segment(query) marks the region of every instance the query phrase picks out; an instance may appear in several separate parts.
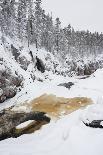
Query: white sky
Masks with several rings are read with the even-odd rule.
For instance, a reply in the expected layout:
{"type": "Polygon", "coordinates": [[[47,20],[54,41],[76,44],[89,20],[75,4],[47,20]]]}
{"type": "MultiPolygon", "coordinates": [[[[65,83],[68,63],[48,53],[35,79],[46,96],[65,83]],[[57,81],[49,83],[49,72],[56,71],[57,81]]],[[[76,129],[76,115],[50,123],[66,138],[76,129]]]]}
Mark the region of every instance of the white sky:
{"type": "Polygon", "coordinates": [[[90,29],[88,30],[92,31],[96,31],[103,32],[103,0],[42,0],[42,5],[46,12],[52,12],[54,18],[59,17],[62,23],[62,26],[66,26],[70,23],[75,29],[84,30],[90,29]]]}

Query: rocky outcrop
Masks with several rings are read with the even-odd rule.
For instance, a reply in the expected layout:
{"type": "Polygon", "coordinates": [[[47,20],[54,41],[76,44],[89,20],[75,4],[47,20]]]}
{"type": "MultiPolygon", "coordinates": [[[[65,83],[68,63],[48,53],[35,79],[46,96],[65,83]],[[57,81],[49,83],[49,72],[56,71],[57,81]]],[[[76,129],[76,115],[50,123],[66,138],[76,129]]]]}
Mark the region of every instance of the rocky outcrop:
{"type": "Polygon", "coordinates": [[[37,69],[43,73],[45,72],[45,66],[42,60],[40,59],[36,56],[36,65],[37,69]]]}
{"type": "Polygon", "coordinates": [[[16,94],[16,88],[15,88],[11,86],[7,87],[3,89],[3,93],[6,97],[7,98],[11,98],[15,96],[16,94]]]}
{"type": "Polygon", "coordinates": [[[77,78],[79,79],[86,79],[90,77],[90,75],[85,75],[87,76],[81,76],[77,78]]]}
{"type": "Polygon", "coordinates": [[[23,77],[21,76],[16,75],[18,76],[11,76],[10,81],[10,83],[17,87],[21,86],[22,80],[23,82],[23,77]]]}
{"type": "Polygon", "coordinates": [[[103,128],[103,122],[102,124],[103,120],[93,120],[93,121],[88,123],[84,122],[83,122],[86,126],[94,128],[103,128]]]}
{"type": "Polygon", "coordinates": [[[22,77],[15,75],[15,76],[11,74],[13,73],[9,72],[11,71],[7,69],[5,70],[1,70],[0,73],[0,103],[4,102],[6,99],[11,98],[15,96],[17,91],[17,87],[19,87],[20,86],[23,79],[22,78],[22,77]]]}
{"type": "MultiPolygon", "coordinates": [[[[25,134],[23,132],[17,133],[16,132],[16,126],[17,126],[22,123],[29,120],[35,120],[37,124],[39,123],[43,124],[41,123],[45,121],[45,124],[50,122],[50,118],[46,117],[44,112],[27,112],[29,113],[21,112],[16,112],[12,111],[12,107],[11,109],[7,109],[0,112],[0,140],[3,140],[7,138],[13,137],[17,137],[21,135],[21,134],[25,134]]],[[[30,127],[29,128],[30,130],[30,127]]]]}
{"type": "Polygon", "coordinates": [[[0,96],[0,103],[2,103],[6,100],[6,96],[3,94],[1,95],[0,96]]]}
{"type": "Polygon", "coordinates": [[[12,54],[17,62],[20,64],[21,68],[25,70],[26,71],[28,67],[28,66],[30,63],[26,58],[26,57],[21,55],[20,51],[17,49],[12,45],[11,46],[11,50],[12,54]]]}
{"type": "Polygon", "coordinates": [[[17,126],[13,131],[13,137],[16,138],[24,134],[29,134],[33,133],[37,130],[38,130],[44,125],[48,123],[46,120],[42,121],[38,121],[32,120],[31,121],[32,122],[27,125],[23,127],[20,128],[21,125],[23,126],[23,124],[30,122],[30,121],[31,120],[28,121],[23,123],[19,125],[19,127],[17,126]]]}
{"type": "Polygon", "coordinates": [[[16,49],[11,43],[11,50],[13,57],[14,55],[15,60],[17,60],[18,56],[19,58],[20,53],[18,49],[16,49]]]}
{"type": "Polygon", "coordinates": [[[25,58],[27,57],[23,56],[20,55],[17,60],[23,70],[24,69],[26,71],[28,67],[28,65],[31,63],[25,58]]]}
{"type": "Polygon", "coordinates": [[[66,83],[62,83],[57,86],[62,86],[68,88],[69,89],[75,84],[73,82],[70,82],[66,83]]]}

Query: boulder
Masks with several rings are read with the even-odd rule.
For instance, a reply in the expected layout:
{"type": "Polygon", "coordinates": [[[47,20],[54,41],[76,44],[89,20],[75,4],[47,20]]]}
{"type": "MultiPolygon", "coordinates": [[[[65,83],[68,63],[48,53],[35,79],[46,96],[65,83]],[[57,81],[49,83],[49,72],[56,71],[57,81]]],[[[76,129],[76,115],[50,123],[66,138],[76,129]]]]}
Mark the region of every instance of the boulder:
{"type": "Polygon", "coordinates": [[[11,84],[17,87],[21,86],[22,80],[23,82],[23,78],[19,76],[18,77],[16,76],[12,76],[9,80],[11,84]]]}
{"type": "Polygon", "coordinates": [[[62,83],[57,86],[63,86],[69,89],[75,84],[73,82],[69,82],[67,83],[62,83]]]}
{"type": "Polygon", "coordinates": [[[45,72],[45,66],[42,60],[40,59],[36,56],[36,65],[37,69],[43,73],[45,72]]]}
{"type": "Polygon", "coordinates": [[[87,122],[89,123],[83,122],[86,126],[93,128],[103,128],[103,122],[102,124],[103,120],[94,120],[91,122],[87,122]]]}
{"type": "Polygon", "coordinates": [[[15,130],[16,126],[18,126],[20,124],[29,120],[36,120],[34,121],[39,122],[40,120],[40,122],[44,121],[48,123],[50,122],[50,118],[44,115],[46,114],[42,112],[27,112],[29,113],[21,112],[15,112],[10,109],[6,109],[0,112],[0,140],[3,140],[7,138],[13,137],[17,137],[19,135],[16,135],[15,130]]]}
{"type": "Polygon", "coordinates": [[[0,73],[0,103],[3,103],[6,99],[11,98],[15,96],[17,91],[16,87],[22,86],[21,85],[22,80],[23,82],[23,78],[19,76],[15,75],[16,76],[12,75],[12,74],[10,70],[8,69],[4,70],[1,70],[0,73]]]}
{"type": "Polygon", "coordinates": [[[28,66],[30,63],[26,58],[25,56],[19,56],[17,60],[19,63],[22,69],[24,69],[26,71],[28,67],[28,66]]]}
{"type": "Polygon", "coordinates": [[[0,87],[0,96],[4,95],[3,94],[3,91],[0,87]]]}
{"type": "Polygon", "coordinates": [[[4,88],[6,84],[6,78],[1,75],[0,78],[0,86],[1,90],[3,86],[4,88]]]}
{"type": "Polygon", "coordinates": [[[20,53],[18,49],[16,49],[11,43],[11,51],[16,61],[18,57],[19,57],[20,53]]]}
{"type": "Polygon", "coordinates": [[[0,97],[0,103],[3,103],[6,99],[6,97],[3,93],[0,97]]]}
{"type": "Polygon", "coordinates": [[[16,94],[16,88],[12,86],[11,86],[4,88],[3,93],[6,97],[7,98],[11,98],[15,96],[16,94]]]}

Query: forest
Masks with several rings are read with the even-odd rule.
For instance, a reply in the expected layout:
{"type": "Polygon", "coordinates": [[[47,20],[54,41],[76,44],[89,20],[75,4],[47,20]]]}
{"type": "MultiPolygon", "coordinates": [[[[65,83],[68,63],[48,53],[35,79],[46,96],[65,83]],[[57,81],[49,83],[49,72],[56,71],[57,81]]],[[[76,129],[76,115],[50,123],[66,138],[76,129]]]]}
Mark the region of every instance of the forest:
{"type": "MultiPolygon", "coordinates": [[[[52,12],[51,14],[46,14],[44,9],[42,7],[42,1],[40,0],[35,0],[37,1],[31,0],[1,0],[0,3],[0,25],[2,33],[4,35],[8,36],[13,39],[17,41],[23,42],[27,41],[28,47],[28,49],[30,45],[35,44],[37,51],[41,48],[44,48],[45,50],[50,52],[60,59],[64,66],[70,66],[69,68],[71,67],[70,71],[73,72],[77,72],[78,75],[85,74],[90,74],[96,70],[97,69],[102,67],[102,59],[101,59],[103,52],[103,34],[98,32],[92,33],[89,30],[85,31],[76,31],[70,24],[66,27],[62,28],[60,19],[58,17],[54,20],[52,16],[52,12]],[[99,60],[98,62],[98,58],[99,56],[99,60]],[[91,69],[86,69],[89,68],[91,69]]],[[[2,37],[3,40],[3,36],[2,37]]]]}

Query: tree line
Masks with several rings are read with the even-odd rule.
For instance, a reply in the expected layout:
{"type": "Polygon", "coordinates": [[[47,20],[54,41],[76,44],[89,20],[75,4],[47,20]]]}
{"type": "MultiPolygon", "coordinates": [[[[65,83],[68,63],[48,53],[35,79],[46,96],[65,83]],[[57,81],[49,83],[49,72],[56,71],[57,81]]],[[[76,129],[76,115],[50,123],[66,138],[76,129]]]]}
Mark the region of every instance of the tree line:
{"type": "Polygon", "coordinates": [[[42,1],[40,0],[1,0],[0,3],[0,23],[1,31],[6,35],[7,35],[12,38],[16,38],[20,40],[21,42],[26,41],[28,42],[28,48],[31,44],[35,44],[37,50],[42,47],[46,49],[47,51],[51,52],[56,55],[59,54],[64,58],[68,55],[72,56],[74,58],[83,58],[84,56],[89,57],[87,56],[92,55],[97,56],[97,55],[102,53],[103,47],[103,34],[98,32],[92,33],[87,30],[88,31],[76,31],[70,24],[66,27],[62,28],[61,26],[61,22],[59,18],[55,18],[57,19],[53,21],[52,14],[46,14],[44,9],[43,11],[42,6],[42,1]]]}

